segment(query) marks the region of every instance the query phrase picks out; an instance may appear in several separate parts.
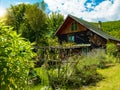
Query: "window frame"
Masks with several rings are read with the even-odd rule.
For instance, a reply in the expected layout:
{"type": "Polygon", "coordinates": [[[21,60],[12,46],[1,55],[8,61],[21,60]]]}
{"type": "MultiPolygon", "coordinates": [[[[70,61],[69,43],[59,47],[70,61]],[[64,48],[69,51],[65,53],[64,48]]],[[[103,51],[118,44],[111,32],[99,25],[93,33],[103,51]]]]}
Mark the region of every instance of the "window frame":
{"type": "Polygon", "coordinates": [[[73,34],[69,34],[71,35],[68,35],[68,42],[75,42],[75,36],[73,34]]]}
{"type": "Polygon", "coordinates": [[[77,22],[73,22],[71,25],[71,29],[72,31],[76,31],[78,27],[78,26],[77,22]]]}

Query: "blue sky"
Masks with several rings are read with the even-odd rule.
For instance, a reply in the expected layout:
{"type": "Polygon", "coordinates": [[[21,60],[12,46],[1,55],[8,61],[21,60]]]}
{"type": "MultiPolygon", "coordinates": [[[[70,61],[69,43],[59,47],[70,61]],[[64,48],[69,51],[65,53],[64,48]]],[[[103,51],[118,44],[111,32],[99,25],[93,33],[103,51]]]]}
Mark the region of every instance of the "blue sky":
{"type": "Polygon", "coordinates": [[[34,3],[42,1],[40,0],[0,0],[0,6],[2,6],[6,8],[6,7],[10,7],[11,4],[15,5],[16,4],[24,2],[25,3],[34,3]]]}
{"type": "MultiPolygon", "coordinates": [[[[49,9],[52,13],[52,11],[54,12],[58,12],[64,15],[65,17],[69,14],[71,14],[80,18],[82,18],[88,21],[99,21],[99,20],[103,21],[107,21],[120,20],[120,0],[44,0],[47,5],[47,9],[49,9]]],[[[40,0],[0,0],[0,15],[1,15],[5,12],[5,8],[9,8],[11,4],[14,5],[21,3],[29,3],[33,4],[34,3],[42,1],[40,0]]]]}

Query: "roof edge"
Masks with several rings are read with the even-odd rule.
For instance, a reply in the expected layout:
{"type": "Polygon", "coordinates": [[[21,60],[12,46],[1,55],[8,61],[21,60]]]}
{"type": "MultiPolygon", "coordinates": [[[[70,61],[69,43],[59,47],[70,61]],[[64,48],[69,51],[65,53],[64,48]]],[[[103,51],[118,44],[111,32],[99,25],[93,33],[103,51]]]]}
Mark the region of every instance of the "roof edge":
{"type": "Polygon", "coordinates": [[[66,21],[69,16],[69,13],[66,18],[65,18],[63,22],[56,31],[54,35],[56,36],[58,32],[63,25],[66,21]]]}
{"type": "Polygon", "coordinates": [[[85,23],[89,23],[89,22],[88,22],[84,20],[82,21],[82,18],[81,21],[79,21],[80,19],[70,14],[67,15],[67,17],[65,18],[64,22],[60,26],[57,30],[54,35],[57,35],[58,32],[66,21],[69,16],[70,18],[74,19],[77,22],[80,24],[86,27],[88,29],[95,33],[98,35],[107,40],[113,40],[117,42],[120,42],[120,39],[118,39],[112,36],[113,36],[103,31],[98,31],[97,27],[90,23],[91,26],[93,26],[93,28],[92,27],[89,27],[89,25],[84,25],[85,23]],[[101,33],[105,34],[105,35],[101,35],[101,33]],[[97,29],[97,31],[93,29],[97,29]],[[79,19],[79,20],[78,19],[79,19]],[[82,22],[81,21],[82,21],[82,22]],[[84,21],[84,22],[83,22],[84,21]],[[83,23],[82,22],[83,22],[83,23]]]}

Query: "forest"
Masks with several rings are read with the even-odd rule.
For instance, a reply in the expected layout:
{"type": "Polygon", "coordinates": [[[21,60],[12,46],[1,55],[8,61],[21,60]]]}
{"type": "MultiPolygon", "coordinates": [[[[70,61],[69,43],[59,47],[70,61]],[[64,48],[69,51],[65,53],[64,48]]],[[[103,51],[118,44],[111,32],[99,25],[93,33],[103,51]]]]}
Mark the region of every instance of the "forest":
{"type": "MultiPolygon", "coordinates": [[[[41,3],[31,4],[24,4],[24,3],[16,5],[11,5],[11,7],[7,9],[7,13],[4,17],[0,18],[0,90],[81,90],[83,86],[95,85],[98,82],[104,79],[105,78],[101,73],[100,75],[99,70],[108,68],[116,65],[120,65],[120,52],[118,52],[116,47],[114,44],[108,43],[106,53],[102,50],[98,49],[96,49],[92,51],[85,56],[69,55],[71,56],[64,61],[66,62],[61,62],[61,61],[58,49],[54,51],[56,52],[52,52],[50,49],[38,48],[35,47],[55,46],[59,46],[59,44],[56,36],[54,35],[56,31],[63,22],[64,21],[64,17],[63,15],[59,13],[53,12],[50,14],[46,13],[45,3],[43,2],[39,2],[41,3]]],[[[115,37],[120,39],[120,20],[116,21],[102,22],[102,29],[106,32],[114,36],[115,37]]],[[[95,22],[90,22],[93,24],[97,26],[99,24],[95,22]]],[[[70,44],[66,44],[66,46],[72,45],[70,44]]]]}

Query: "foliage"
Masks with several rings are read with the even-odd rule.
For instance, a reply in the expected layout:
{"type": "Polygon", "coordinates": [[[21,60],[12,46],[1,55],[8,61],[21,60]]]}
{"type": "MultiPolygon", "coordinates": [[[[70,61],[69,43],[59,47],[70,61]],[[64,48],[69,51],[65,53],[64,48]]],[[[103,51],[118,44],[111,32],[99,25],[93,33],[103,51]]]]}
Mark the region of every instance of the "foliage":
{"type": "MultiPolygon", "coordinates": [[[[89,85],[83,86],[78,88],[78,90],[119,90],[120,85],[119,81],[120,83],[120,78],[119,80],[120,76],[120,67],[119,69],[120,65],[120,64],[116,64],[108,68],[101,69],[97,69],[98,74],[102,75],[104,78],[104,79],[98,82],[94,85],[89,85]]],[[[32,90],[37,90],[42,88],[43,87],[45,86],[38,85],[36,86],[35,86],[29,89],[32,90]]],[[[61,89],[59,90],[67,90],[65,89],[59,88],[61,89]]],[[[68,89],[71,90],[75,90],[75,88],[73,89],[68,89]]],[[[40,71],[39,70],[37,67],[38,70],[36,71],[40,71]]],[[[91,72],[93,72],[92,70],[91,72]]],[[[71,86],[73,86],[72,84],[71,86]]],[[[51,88],[50,90],[52,90],[51,88]]]]}
{"type": "Polygon", "coordinates": [[[109,59],[110,56],[107,54],[106,53],[104,49],[95,49],[93,50],[88,54],[86,58],[83,58],[89,62],[87,63],[90,63],[97,66],[97,67],[102,68],[106,67],[106,64],[109,63],[113,62],[113,59],[109,59]],[[91,61],[92,61],[92,62],[91,63],[91,61]]]}
{"type": "Polygon", "coordinates": [[[20,24],[24,22],[24,15],[26,7],[26,5],[24,4],[20,4],[15,6],[11,5],[12,6],[8,9],[7,10],[6,19],[6,23],[7,25],[11,25],[13,28],[14,26],[14,28],[17,32],[18,33],[19,32],[20,24]]]}
{"type": "Polygon", "coordinates": [[[112,43],[108,43],[107,46],[107,53],[111,55],[115,55],[114,54],[117,50],[117,49],[116,45],[112,43]]]}
{"type": "Polygon", "coordinates": [[[45,82],[48,80],[49,83],[45,84],[45,83],[43,85],[52,87],[53,89],[62,88],[60,89],[65,88],[77,88],[83,85],[89,84],[96,81],[100,79],[100,77],[97,73],[96,70],[96,66],[92,65],[87,65],[83,64],[82,66],[81,61],[77,66],[75,65],[79,62],[76,62],[74,65],[72,60],[71,62],[61,66],[58,68],[54,69],[52,68],[48,70],[48,69],[44,71],[44,73],[46,72],[43,77],[43,74],[40,74],[40,77],[42,77],[44,82],[45,82]]]}
{"type": "Polygon", "coordinates": [[[42,79],[42,83],[40,83],[44,86],[48,86],[53,88],[54,89],[61,88],[59,89],[68,88],[72,88],[74,89],[80,87],[84,85],[86,85],[94,83],[98,81],[103,77],[97,73],[97,68],[105,68],[106,66],[106,64],[111,63],[112,60],[111,59],[108,55],[106,55],[104,50],[101,50],[97,49],[99,50],[94,50],[86,56],[85,57],[81,56],[74,56],[70,57],[67,61],[62,61],[59,59],[56,60],[60,61],[53,65],[48,64],[49,60],[53,60],[56,61],[52,57],[51,59],[51,55],[47,55],[50,53],[46,53],[46,59],[43,65],[39,68],[38,68],[37,72],[40,74],[38,74],[42,79]]]}
{"type": "Polygon", "coordinates": [[[33,33],[35,34],[31,36],[34,36],[34,40],[32,41],[36,41],[38,44],[39,40],[40,39],[44,37],[46,32],[47,32],[47,30],[46,26],[47,28],[46,23],[46,18],[47,20],[46,15],[40,8],[39,10],[39,6],[35,4],[36,5],[30,5],[32,6],[28,7],[25,13],[25,17],[27,20],[31,28],[32,32],[33,33]],[[31,13],[32,11],[32,15],[31,13]]]}
{"type": "Polygon", "coordinates": [[[28,77],[29,75],[28,79],[29,81],[28,80],[28,85],[36,85],[41,82],[41,78],[37,75],[36,71],[32,68],[30,68],[29,73],[28,77]]]}
{"type": "Polygon", "coordinates": [[[33,5],[29,4],[20,4],[13,6],[12,5],[9,9],[8,7],[6,18],[6,25],[9,25],[15,28],[13,29],[15,30],[24,37],[31,41],[32,42],[36,41],[38,43],[40,39],[44,37],[46,32],[47,32],[46,19],[46,15],[44,11],[43,10],[43,6],[45,6],[40,4],[44,4],[42,1],[41,3],[37,3],[33,5]],[[39,8],[41,7],[42,9],[39,8]]]}
{"type": "Polygon", "coordinates": [[[114,62],[120,62],[120,51],[118,50],[116,45],[111,43],[108,43],[107,46],[107,53],[112,59],[113,57],[114,62]],[[114,58],[115,58],[115,59],[114,60],[114,58]]]}
{"type": "MultiPolygon", "coordinates": [[[[115,36],[115,37],[120,39],[120,20],[116,21],[112,21],[106,22],[102,22],[102,30],[103,30],[108,33],[114,36],[115,36]]],[[[97,22],[96,24],[95,22],[94,25],[98,26],[97,22]]]]}
{"type": "Polygon", "coordinates": [[[120,88],[120,82],[119,84],[120,80],[119,77],[120,79],[120,64],[115,64],[115,65],[108,68],[103,69],[99,69],[97,70],[99,74],[100,73],[104,78],[104,79],[97,83],[95,84],[97,85],[91,86],[85,86],[79,89],[80,90],[119,90],[120,88]]]}
{"type": "Polygon", "coordinates": [[[105,29],[105,31],[106,31],[112,35],[118,38],[120,38],[120,28],[119,23],[120,25],[120,20],[117,21],[105,22],[102,24],[103,29],[105,29]]]}
{"type": "Polygon", "coordinates": [[[50,40],[48,39],[55,41],[53,40],[54,34],[59,26],[61,25],[64,19],[63,15],[55,13],[50,14],[52,15],[47,15],[45,12],[46,8],[45,10],[45,5],[46,5],[44,1],[42,1],[42,2],[31,5],[32,4],[24,4],[24,3],[16,5],[13,6],[13,4],[9,9],[8,7],[6,18],[6,25],[9,25],[15,28],[13,29],[15,30],[25,38],[32,42],[36,42],[37,46],[43,44],[41,45],[46,45],[51,44],[53,44],[49,42],[48,44],[47,40],[50,40]]]}
{"type": "Polygon", "coordinates": [[[0,23],[0,89],[3,90],[20,90],[24,88],[27,84],[28,74],[30,66],[31,67],[33,67],[33,63],[32,58],[33,58],[35,54],[32,51],[31,43],[27,41],[26,41],[18,35],[17,34],[14,30],[13,32],[13,28],[3,25],[5,24],[0,23]]]}
{"type": "Polygon", "coordinates": [[[64,16],[58,13],[56,13],[52,12],[51,16],[50,14],[47,20],[47,22],[49,33],[50,36],[53,37],[55,33],[60,26],[63,22],[64,20],[64,16]]]}

